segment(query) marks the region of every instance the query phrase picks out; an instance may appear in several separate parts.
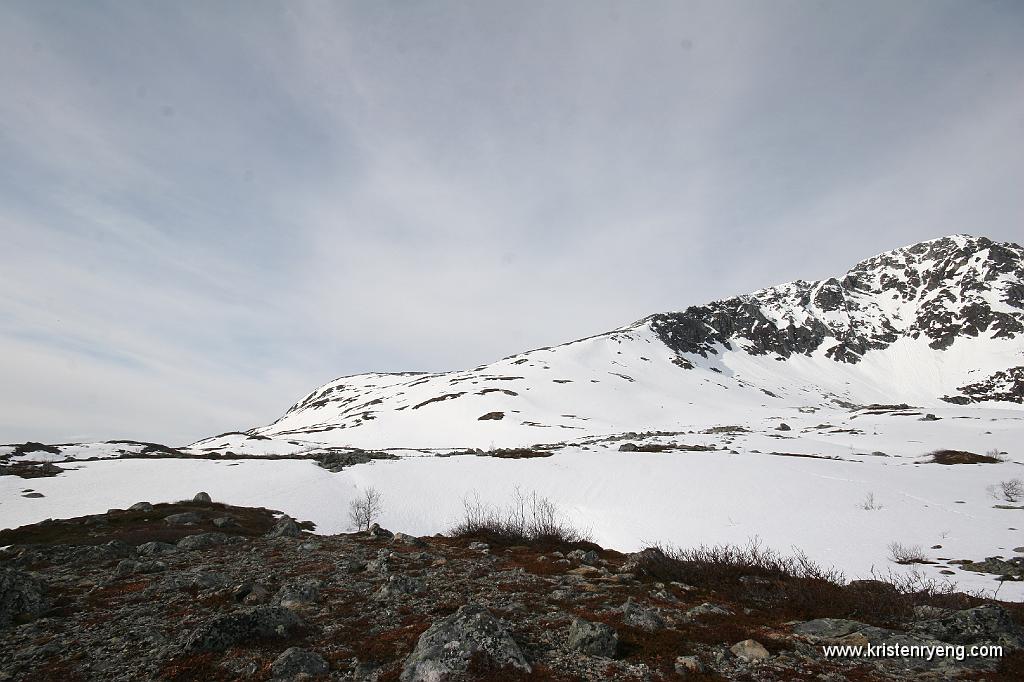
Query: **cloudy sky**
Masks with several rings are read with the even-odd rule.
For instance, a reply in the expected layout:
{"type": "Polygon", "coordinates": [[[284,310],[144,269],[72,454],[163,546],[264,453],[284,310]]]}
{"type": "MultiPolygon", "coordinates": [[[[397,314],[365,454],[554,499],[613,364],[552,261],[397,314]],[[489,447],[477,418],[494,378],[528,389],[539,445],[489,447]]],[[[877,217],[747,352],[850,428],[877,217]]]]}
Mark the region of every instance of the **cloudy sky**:
{"type": "Polygon", "coordinates": [[[218,432],[270,422],[307,391],[336,376],[373,370],[433,370],[471,367],[519,351],[604,331],[650,314],[795,279],[828,277],[882,250],[958,231],[1024,242],[1024,3],[1011,1],[751,2],[352,2],[5,0],[0,15],[0,442],[130,437],[180,444],[218,432]]]}

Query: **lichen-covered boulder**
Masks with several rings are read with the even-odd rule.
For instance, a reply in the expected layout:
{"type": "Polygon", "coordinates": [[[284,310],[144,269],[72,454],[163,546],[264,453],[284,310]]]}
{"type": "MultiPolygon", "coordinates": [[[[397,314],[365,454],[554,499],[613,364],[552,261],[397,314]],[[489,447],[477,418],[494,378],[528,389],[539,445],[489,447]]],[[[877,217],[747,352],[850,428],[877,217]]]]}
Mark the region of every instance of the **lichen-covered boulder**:
{"type": "Polygon", "coordinates": [[[461,607],[456,613],[435,623],[421,635],[414,650],[406,660],[400,678],[401,682],[443,682],[466,679],[471,663],[486,665],[490,670],[510,669],[525,673],[532,672],[519,647],[505,628],[487,609],[479,605],[472,604],[461,607]]]}

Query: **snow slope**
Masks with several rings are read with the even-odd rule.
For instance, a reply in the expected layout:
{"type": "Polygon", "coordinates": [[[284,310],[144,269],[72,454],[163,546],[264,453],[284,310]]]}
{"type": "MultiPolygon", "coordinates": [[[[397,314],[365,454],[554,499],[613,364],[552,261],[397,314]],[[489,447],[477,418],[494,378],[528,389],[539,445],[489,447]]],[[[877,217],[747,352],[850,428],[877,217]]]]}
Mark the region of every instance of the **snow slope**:
{"type": "Polygon", "coordinates": [[[273,424],[250,430],[249,435],[359,447],[464,447],[517,446],[633,430],[675,430],[692,423],[714,424],[759,415],[766,418],[788,407],[904,402],[929,408],[954,403],[1020,406],[1024,389],[1024,248],[958,235],[891,251],[858,264],[841,279],[786,284],[680,312],[654,315],[614,331],[551,348],[533,350],[467,371],[443,373],[364,374],[337,379],[309,393],[273,424]]]}

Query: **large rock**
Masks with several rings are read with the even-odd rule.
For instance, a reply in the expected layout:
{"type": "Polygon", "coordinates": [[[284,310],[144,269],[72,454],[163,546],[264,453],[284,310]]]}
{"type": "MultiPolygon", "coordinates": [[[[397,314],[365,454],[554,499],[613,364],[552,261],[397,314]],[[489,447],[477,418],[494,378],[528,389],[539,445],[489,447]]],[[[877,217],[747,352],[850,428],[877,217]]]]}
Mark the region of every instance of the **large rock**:
{"type": "Polygon", "coordinates": [[[471,662],[477,665],[485,665],[492,670],[511,669],[527,673],[533,672],[518,646],[498,619],[482,606],[471,604],[462,607],[455,613],[435,623],[421,635],[414,650],[406,660],[400,678],[401,682],[443,682],[451,680],[466,679],[471,662]]]}
{"type": "Polygon", "coordinates": [[[386,600],[400,598],[410,595],[421,594],[426,591],[426,587],[422,580],[417,578],[400,575],[389,575],[382,587],[372,596],[378,600],[386,600]]]}
{"type": "Polygon", "coordinates": [[[183,513],[172,514],[165,517],[164,521],[170,525],[189,525],[198,523],[203,519],[197,512],[181,512],[183,513]]]}
{"type": "Polygon", "coordinates": [[[142,501],[134,504],[129,507],[129,511],[152,511],[154,508],[150,502],[142,501]]]}
{"type": "Polygon", "coordinates": [[[193,503],[204,504],[210,504],[212,501],[211,496],[206,492],[198,492],[193,498],[193,503]]]}
{"type": "Polygon", "coordinates": [[[801,623],[793,627],[793,633],[811,638],[832,639],[842,637],[863,630],[868,627],[866,624],[850,620],[834,618],[822,618],[801,623]]]}
{"type": "Polygon", "coordinates": [[[611,658],[615,655],[618,644],[618,635],[613,628],[603,623],[594,623],[578,618],[573,620],[569,630],[567,645],[569,649],[580,651],[589,655],[611,658]]]}
{"type": "Polygon", "coordinates": [[[217,616],[194,630],[188,637],[184,647],[186,652],[222,651],[232,646],[262,639],[282,639],[292,636],[304,625],[296,614],[287,608],[266,606],[217,616]]]}
{"type": "Polygon", "coordinates": [[[207,548],[239,541],[240,538],[229,536],[223,533],[217,532],[208,532],[187,536],[178,541],[177,546],[178,550],[194,550],[207,548]]]}
{"type": "Polygon", "coordinates": [[[326,674],[329,670],[329,665],[323,657],[315,653],[295,647],[291,647],[285,650],[271,665],[271,673],[274,679],[291,679],[300,674],[312,676],[326,674]]]}
{"type": "Polygon", "coordinates": [[[287,608],[297,608],[316,603],[320,600],[322,584],[317,580],[292,580],[283,585],[274,596],[273,603],[287,608]]]}
{"type": "Polygon", "coordinates": [[[998,644],[1010,649],[1024,648],[1024,633],[1016,624],[1007,610],[995,604],[988,604],[956,612],[948,616],[934,620],[917,622],[911,629],[913,633],[928,636],[946,642],[956,644],[998,644]]]}
{"type": "Polygon", "coordinates": [[[136,549],[136,554],[143,557],[156,556],[168,553],[173,552],[177,549],[175,545],[158,541],[151,541],[139,545],[136,549]]]}
{"type": "Polygon", "coordinates": [[[748,661],[762,660],[770,657],[770,654],[764,646],[755,640],[749,639],[737,643],[730,647],[730,651],[739,658],[748,661]]]}
{"type": "Polygon", "coordinates": [[[8,568],[0,568],[0,627],[5,627],[16,621],[26,620],[34,618],[45,612],[48,606],[45,584],[38,578],[30,573],[16,569],[8,568]]]}
{"type": "Polygon", "coordinates": [[[277,521],[275,525],[267,535],[268,538],[287,537],[301,537],[301,531],[294,519],[288,515],[284,515],[277,521]]]}
{"type": "Polygon", "coordinates": [[[622,607],[623,619],[627,624],[638,628],[647,632],[655,632],[665,628],[665,621],[655,609],[637,604],[630,597],[622,607]]]}

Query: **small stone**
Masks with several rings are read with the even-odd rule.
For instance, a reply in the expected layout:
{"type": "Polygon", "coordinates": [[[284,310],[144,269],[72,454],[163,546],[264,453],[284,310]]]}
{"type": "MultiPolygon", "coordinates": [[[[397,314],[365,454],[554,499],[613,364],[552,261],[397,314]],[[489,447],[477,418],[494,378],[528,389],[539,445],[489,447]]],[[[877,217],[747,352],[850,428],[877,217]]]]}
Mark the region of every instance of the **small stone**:
{"type": "Polygon", "coordinates": [[[141,512],[151,511],[155,508],[153,506],[150,502],[142,501],[134,504],[129,507],[129,511],[143,511],[141,512]]]}
{"type": "Polygon", "coordinates": [[[489,546],[487,543],[476,541],[469,543],[468,548],[471,550],[484,551],[489,550],[489,546]]]}
{"type": "Polygon", "coordinates": [[[755,640],[749,639],[737,643],[730,647],[730,651],[737,657],[747,661],[763,660],[769,658],[770,654],[765,647],[755,640]]]}
{"type": "Polygon", "coordinates": [[[776,430],[781,431],[790,431],[791,427],[787,424],[783,422],[779,424],[776,428],[776,430]]]}
{"type": "Polygon", "coordinates": [[[680,675],[696,674],[701,675],[706,672],[706,668],[697,656],[680,656],[675,659],[674,668],[676,673],[680,675]]]}
{"type": "Polygon", "coordinates": [[[239,525],[235,519],[229,516],[224,516],[213,519],[213,526],[220,528],[237,528],[239,525]]]}

